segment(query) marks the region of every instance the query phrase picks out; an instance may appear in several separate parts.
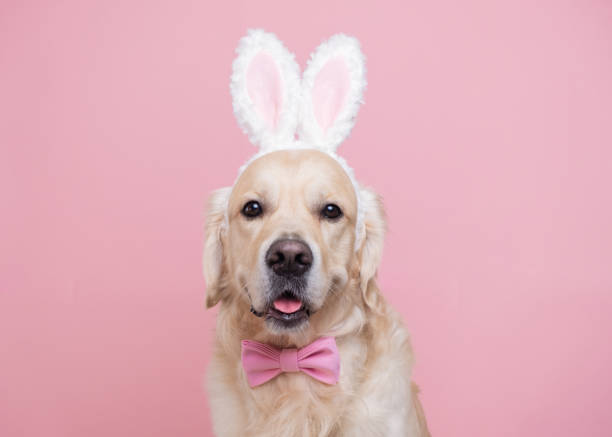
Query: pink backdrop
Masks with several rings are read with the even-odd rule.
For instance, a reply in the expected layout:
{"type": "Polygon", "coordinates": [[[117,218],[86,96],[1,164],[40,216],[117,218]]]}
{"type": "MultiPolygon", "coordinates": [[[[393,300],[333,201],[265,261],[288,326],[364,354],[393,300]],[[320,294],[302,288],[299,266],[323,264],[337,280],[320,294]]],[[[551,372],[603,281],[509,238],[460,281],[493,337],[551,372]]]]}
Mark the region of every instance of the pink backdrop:
{"type": "Polygon", "coordinates": [[[204,201],[211,189],[232,183],[238,168],[254,150],[235,124],[227,86],[234,47],[247,28],[257,26],[275,32],[296,54],[301,65],[320,40],[340,30],[358,37],[367,56],[369,89],[353,135],[340,149],[360,178],[385,196],[391,226],[380,276],[387,297],[398,307],[412,333],[417,356],[415,374],[434,436],[610,436],[612,299],[612,3],[602,1],[465,1],[364,3],[317,1],[296,4],[247,1],[231,4],[190,1],[3,1],[0,13],[0,436],[208,436],[212,432],[202,382],[211,343],[215,312],[205,312],[201,257],[204,201]]]}

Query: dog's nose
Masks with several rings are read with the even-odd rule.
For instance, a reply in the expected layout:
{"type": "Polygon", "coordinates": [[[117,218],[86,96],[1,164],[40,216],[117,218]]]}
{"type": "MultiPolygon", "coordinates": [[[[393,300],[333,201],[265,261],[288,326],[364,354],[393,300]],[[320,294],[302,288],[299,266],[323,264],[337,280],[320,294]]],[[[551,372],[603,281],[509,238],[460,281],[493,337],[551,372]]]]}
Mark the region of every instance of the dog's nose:
{"type": "Polygon", "coordinates": [[[272,244],[266,254],[265,260],[267,264],[276,274],[286,276],[301,276],[311,267],[313,257],[312,253],[308,245],[302,241],[293,239],[284,239],[276,241],[272,244]]]}

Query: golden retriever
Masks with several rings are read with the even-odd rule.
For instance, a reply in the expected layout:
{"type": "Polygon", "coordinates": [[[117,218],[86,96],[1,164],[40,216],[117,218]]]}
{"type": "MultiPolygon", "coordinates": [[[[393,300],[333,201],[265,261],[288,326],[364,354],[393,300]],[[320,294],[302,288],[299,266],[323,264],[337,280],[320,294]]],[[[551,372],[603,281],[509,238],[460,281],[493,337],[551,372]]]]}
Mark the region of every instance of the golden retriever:
{"type": "Polygon", "coordinates": [[[233,186],[215,191],[210,199],[205,236],[204,271],[207,284],[206,304],[209,308],[219,304],[214,350],[208,372],[208,390],[214,429],[218,437],[399,436],[429,436],[426,422],[411,375],[413,356],[408,333],[379,290],[376,279],[386,227],[381,199],[372,191],[358,184],[344,161],[334,151],[351,130],[365,84],[364,59],[356,39],[339,34],[332,37],[315,51],[301,81],[296,61],[275,36],[256,29],[241,40],[231,82],[234,110],[240,124],[260,151],[243,168],[233,186]],[[242,359],[241,341],[261,342],[265,348],[292,352],[324,337],[332,337],[336,342],[340,368],[337,380],[327,384],[294,367],[259,385],[250,384],[242,359]]]}
{"type": "Polygon", "coordinates": [[[284,150],[270,153],[253,161],[240,176],[233,189],[223,188],[213,194],[210,201],[205,240],[205,273],[207,280],[207,306],[212,307],[220,301],[213,358],[208,371],[208,390],[215,432],[219,436],[386,436],[428,436],[426,422],[410,377],[413,358],[408,332],[380,293],[375,277],[383,246],[385,219],[380,199],[370,190],[361,187],[365,214],[366,235],[359,252],[353,250],[357,205],[353,185],[343,168],[327,154],[314,150],[284,150]],[[338,385],[326,385],[302,373],[285,373],[256,388],[248,387],[241,364],[241,339],[251,339],[280,347],[301,347],[322,336],[335,336],[341,359],[341,375],[338,385]],[[312,253],[312,262],[304,283],[302,274],[294,283],[277,275],[266,265],[265,256],[273,243],[286,239],[296,240],[308,246],[312,253]],[[308,310],[297,320],[286,321],[271,314],[273,302],[285,291],[297,290],[308,310]],[[340,211],[337,217],[326,217],[330,205],[340,211]],[[266,317],[254,317],[251,306],[266,317]],[[260,210],[257,214],[249,211],[256,203],[260,210]],[[279,281],[285,288],[273,288],[279,281]]]}

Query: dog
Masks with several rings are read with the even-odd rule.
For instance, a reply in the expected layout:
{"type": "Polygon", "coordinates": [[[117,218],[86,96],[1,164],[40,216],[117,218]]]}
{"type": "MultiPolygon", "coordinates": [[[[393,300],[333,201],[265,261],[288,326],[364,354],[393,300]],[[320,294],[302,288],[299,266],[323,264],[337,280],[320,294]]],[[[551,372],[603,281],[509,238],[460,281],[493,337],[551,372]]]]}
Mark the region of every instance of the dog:
{"type": "Polygon", "coordinates": [[[260,150],[241,170],[233,186],[214,191],[209,201],[205,233],[204,270],[207,286],[206,307],[219,304],[214,349],[207,375],[207,385],[214,430],[217,436],[300,436],[430,436],[416,386],[411,379],[413,356],[408,333],[398,316],[381,294],[376,279],[386,229],[385,216],[381,199],[374,191],[358,184],[346,162],[335,154],[335,147],[349,134],[365,84],[362,54],[355,39],[339,34],[322,44],[313,56],[301,82],[291,54],[274,35],[258,30],[250,32],[240,43],[231,84],[235,112],[240,124],[260,150]]]}

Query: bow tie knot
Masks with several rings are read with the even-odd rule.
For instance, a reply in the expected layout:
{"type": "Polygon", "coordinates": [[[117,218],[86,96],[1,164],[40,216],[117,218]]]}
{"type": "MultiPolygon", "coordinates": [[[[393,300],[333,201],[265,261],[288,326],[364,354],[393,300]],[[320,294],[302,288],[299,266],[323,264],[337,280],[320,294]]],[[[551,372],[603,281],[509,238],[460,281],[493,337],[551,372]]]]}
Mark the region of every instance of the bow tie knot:
{"type": "Polygon", "coordinates": [[[242,362],[249,385],[254,387],[262,384],[285,372],[304,372],[313,378],[330,385],[336,384],[338,380],[340,363],[336,343],[334,337],[321,337],[305,347],[299,349],[293,348],[281,349],[265,344],[250,340],[242,340],[242,362]]]}
{"type": "Polygon", "coordinates": [[[298,359],[297,352],[299,351],[295,348],[291,348],[289,349],[282,349],[280,353],[279,362],[281,371],[286,372],[299,372],[298,359]]]}

